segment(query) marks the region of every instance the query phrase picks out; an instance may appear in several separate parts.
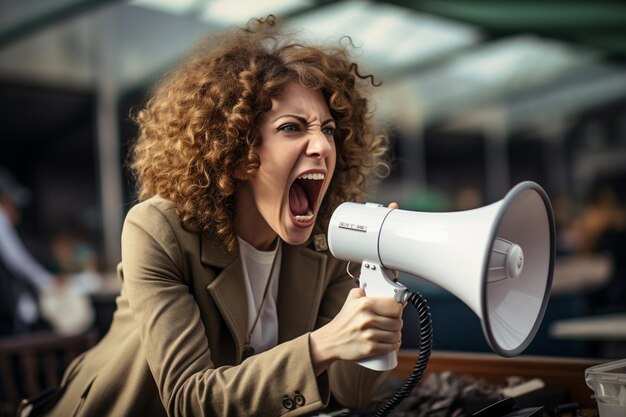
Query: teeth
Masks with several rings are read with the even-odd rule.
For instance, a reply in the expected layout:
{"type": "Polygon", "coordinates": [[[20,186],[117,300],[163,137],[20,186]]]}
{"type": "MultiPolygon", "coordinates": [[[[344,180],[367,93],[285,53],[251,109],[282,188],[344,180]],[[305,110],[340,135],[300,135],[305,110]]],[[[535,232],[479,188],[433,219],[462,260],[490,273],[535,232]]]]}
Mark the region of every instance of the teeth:
{"type": "Polygon", "coordinates": [[[304,223],[310,222],[313,218],[314,216],[310,209],[306,215],[296,215],[293,217],[297,220],[296,221],[304,223]]]}
{"type": "Polygon", "coordinates": [[[309,174],[305,174],[298,177],[298,179],[315,180],[323,180],[325,177],[326,176],[322,173],[307,173],[309,174]]]}

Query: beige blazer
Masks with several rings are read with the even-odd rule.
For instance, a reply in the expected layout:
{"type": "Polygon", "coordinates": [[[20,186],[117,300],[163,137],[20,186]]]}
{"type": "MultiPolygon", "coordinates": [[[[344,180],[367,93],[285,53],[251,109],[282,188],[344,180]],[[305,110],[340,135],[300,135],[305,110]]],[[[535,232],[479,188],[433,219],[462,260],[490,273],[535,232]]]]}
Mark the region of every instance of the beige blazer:
{"type": "Polygon", "coordinates": [[[316,377],[310,360],[309,333],[335,316],[354,284],[345,271],[345,265],[328,254],[303,247],[284,244],[277,304],[279,327],[279,346],[241,361],[248,316],[245,284],[239,254],[228,252],[220,242],[205,234],[190,233],[182,229],[174,204],[157,196],[134,206],[127,215],[122,235],[122,259],[118,272],[123,284],[110,330],[97,346],[78,358],[67,368],[63,395],[49,412],[49,416],[278,416],[283,415],[296,416],[316,411],[328,405],[331,396],[343,406],[357,408],[366,404],[383,375],[348,362],[335,362],[326,373],[316,377]]]}

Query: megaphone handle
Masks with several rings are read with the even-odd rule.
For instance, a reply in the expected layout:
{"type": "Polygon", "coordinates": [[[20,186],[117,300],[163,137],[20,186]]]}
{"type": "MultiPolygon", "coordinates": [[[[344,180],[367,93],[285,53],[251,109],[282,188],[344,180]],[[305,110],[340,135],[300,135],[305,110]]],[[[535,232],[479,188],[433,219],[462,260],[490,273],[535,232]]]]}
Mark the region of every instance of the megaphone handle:
{"type": "MultiPolygon", "coordinates": [[[[360,287],[364,290],[367,296],[375,296],[390,297],[395,299],[399,302],[405,302],[408,294],[406,288],[389,275],[389,271],[376,262],[368,261],[363,261],[361,268],[361,274],[359,278],[360,287]]],[[[378,355],[356,362],[360,365],[373,370],[382,371],[393,369],[398,365],[397,352],[378,355]]]]}
{"type": "Polygon", "coordinates": [[[393,369],[397,366],[398,362],[397,355],[396,351],[390,353],[373,356],[369,358],[357,361],[358,364],[366,368],[378,371],[385,371],[393,369]]]}

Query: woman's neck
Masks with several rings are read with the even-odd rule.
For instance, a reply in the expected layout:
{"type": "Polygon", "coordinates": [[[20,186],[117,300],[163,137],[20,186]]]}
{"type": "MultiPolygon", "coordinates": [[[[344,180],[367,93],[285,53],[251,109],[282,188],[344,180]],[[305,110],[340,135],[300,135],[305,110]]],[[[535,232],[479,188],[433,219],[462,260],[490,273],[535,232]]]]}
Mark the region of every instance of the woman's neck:
{"type": "Polygon", "coordinates": [[[248,189],[244,186],[238,192],[236,196],[235,208],[234,225],[236,234],[255,248],[262,251],[268,251],[274,249],[276,244],[278,235],[267,223],[257,208],[253,198],[252,199],[248,189]]]}

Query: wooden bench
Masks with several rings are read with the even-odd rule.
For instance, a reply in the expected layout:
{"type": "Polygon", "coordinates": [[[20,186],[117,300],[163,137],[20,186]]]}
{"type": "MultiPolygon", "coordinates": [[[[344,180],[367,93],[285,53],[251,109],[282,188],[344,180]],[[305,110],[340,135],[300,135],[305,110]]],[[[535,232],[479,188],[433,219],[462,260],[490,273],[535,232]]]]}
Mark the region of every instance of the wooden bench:
{"type": "Polygon", "coordinates": [[[14,416],[21,399],[34,397],[47,389],[58,385],[64,370],[71,360],[94,345],[97,340],[97,332],[91,331],[80,335],[70,336],[59,335],[52,332],[37,332],[0,338],[0,400],[0,416],[14,416]]]}

